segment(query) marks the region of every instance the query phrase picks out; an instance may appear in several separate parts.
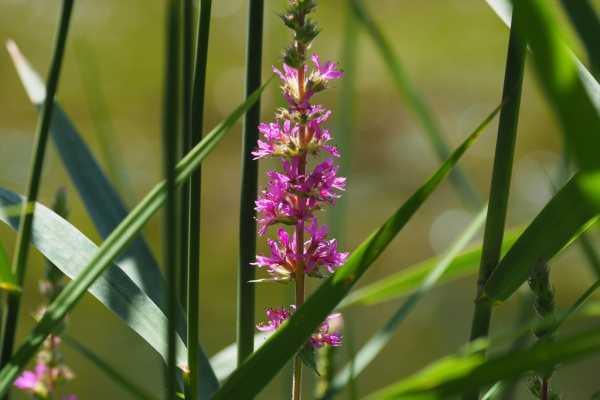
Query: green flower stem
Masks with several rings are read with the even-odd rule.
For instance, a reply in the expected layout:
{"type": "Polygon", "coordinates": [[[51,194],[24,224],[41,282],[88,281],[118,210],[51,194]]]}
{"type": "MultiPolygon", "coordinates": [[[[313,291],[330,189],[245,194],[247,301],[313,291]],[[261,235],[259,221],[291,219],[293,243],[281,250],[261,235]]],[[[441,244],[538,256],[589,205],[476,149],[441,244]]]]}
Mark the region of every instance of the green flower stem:
{"type": "Polygon", "coordinates": [[[165,86],[164,91],[162,141],[163,145],[163,171],[166,181],[166,200],[164,212],[163,235],[164,268],[166,272],[167,288],[167,313],[168,321],[167,342],[168,346],[166,371],[167,399],[175,400],[178,386],[176,363],[176,337],[177,309],[179,300],[177,296],[177,228],[176,175],[175,169],[177,154],[177,146],[179,83],[180,7],[180,0],[167,0],[166,7],[166,28],[167,36],[165,54],[165,86]]]}
{"type": "MultiPolygon", "coordinates": [[[[58,85],[67,36],[74,0],[63,0],[61,8],[57,35],[55,39],[49,74],[47,82],[46,95],[41,111],[34,143],[33,152],[27,186],[27,204],[22,209],[20,224],[12,270],[18,284],[21,288],[24,282],[28,252],[28,246],[31,234],[34,209],[34,205],[38,196],[45,151],[54,104],[54,100],[58,85]]],[[[8,293],[7,306],[2,323],[2,348],[0,358],[0,368],[4,367],[10,360],[13,349],[22,292],[12,291],[8,293]]]]}
{"type": "MultiPolygon", "coordinates": [[[[187,259],[188,263],[187,274],[187,315],[188,323],[187,327],[188,365],[190,376],[190,384],[187,388],[190,397],[194,400],[198,398],[199,389],[198,385],[199,369],[198,357],[194,356],[198,353],[199,345],[199,294],[200,260],[201,185],[202,171],[201,166],[191,174],[189,190],[189,219],[188,252],[187,259]]],[[[201,0],[198,17],[196,45],[190,116],[190,145],[194,148],[202,139],[203,133],[205,92],[208,51],[208,45],[210,29],[210,17],[212,4],[212,0],[201,0]]]]}
{"type": "MultiPolygon", "coordinates": [[[[255,262],[256,248],[256,219],[255,202],[257,195],[259,164],[253,157],[251,153],[256,146],[259,136],[258,126],[260,122],[260,99],[245,114],[243,124],[242,155],[242,172],[240,202],[238,274],[237,352],[237,361],[239,366],[254,350],[255,318],[255,283],[248,283],[256,278],[256,269],[248,264],[255,262]]],[[[248,11],[248,35],[246,51],[246,76],[245,97],[249,96],[260,86],[262,65],[261,61],[262,55],[263,21],[264,0],[250,0],[248,11]]]]}
{"type": "MultiPolygon", "coordinates": [[[[485,284],[500,260],[510,185],[519,112],[526,49],[526,45],[517,36],[517,31],[513,26],[510,33],[503,91],[503,100],[508,99],[500,114],[498,133],[489,200],[489,207],[484,235],[481,260],[477,283],[476,298],[482,295],[485,284]]],[[[488,335],[493,302],[489,300],[476,301],[472,324],[470,340],[472,341],[488,335]]],[[[479,390],[463,393],[462,400],[479,400],[479,390]]],[[[485,350],[481,350],[481,355],[485,354],[485,350]]]]}

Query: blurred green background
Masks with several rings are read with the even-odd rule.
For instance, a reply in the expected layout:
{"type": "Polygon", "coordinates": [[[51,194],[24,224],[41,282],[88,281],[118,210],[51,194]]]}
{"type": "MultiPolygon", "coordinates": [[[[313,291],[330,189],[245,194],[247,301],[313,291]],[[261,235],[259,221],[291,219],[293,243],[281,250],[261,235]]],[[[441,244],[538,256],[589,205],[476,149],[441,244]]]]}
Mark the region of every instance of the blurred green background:
{"type": "MultiPolygon", "coordinates": [[[[132,207],[161,179],[160,146],[163,52],[164,3],[159,1],[81,1],[76,2],[58,95],[59,100],[101,162],[106,163],[90,107],[103,96],[114,144],[124,167],[122,173],[131,183],[124,194],[132,207]],[[84,84],[87,75],[94,77],[84,84]]],[[[484,0],[373,0],[367,6],[429,102],[454,148],[499,104],[509,31],[484,0]]],[[[359,28],[358,61],[355,70],[340,67],[355,77],[357,86],[351,154],[343,154],[351,165],[343,201],[347,211],[346,229],[339,239],[343,251],[351,251],[401,204],[434,169],[439,162],[396,91],[379,54],[364,30],[359,28]]],[[[201,293],[201,339],[209,356],[235,341],[237,234],[240,177],[241,127],[239,123],[204,164],[201,293]]],[[[455,350],[468,340],[475,290],[474,275],[439,287],[431,292],[402,326],[386,349],[360,377],[357,386],[360,397],[417,371],[431,361],[455,350]]],[[[552,195],[551,182],[563,169],[561,132],[528,69],[525,81],[507,226],[529,223],[552,195]]],[[[152,392],[162,396],[162,362],[151,347],[89,294],[71,314],[69,333],[152,392]]],[[[217,0],[212,7],[205,127],[208,132],[242,101],[247,1],[241,0],[217,0]]],[[[382,278],[441,252],[472,218],[447,181],[432,196],[362,280],[359,286],[382,278]]],[[[38,115],[24,92],[6,51],[0,51],[0,185],[23,194],[38,115]]],[[[56,0],[0,0],[0,40],[13,39],[38,71],[46,76],[60,2],[56,0]]],[[[575,243],[550,262],[558,306],[567,309],[595,279],[575,243]]],[[[77,378],[64,388],[65,393],[77,393],[80,399],[126,399],[130,396],[65,344],[63,349],[77,378]]],[[[52,147],[47,155],[40,201],[49,206],[57,186],[66,185],[70,192],[71,222],[97,244],[101,242],[52,147]]],[[[341,61],[346,3],[322,0],[314,16],[323,30],[313,47],[323,60],[341,61]]],[[[598,356],[560,368],[553,381],[570,399],[585,399],[600,388],[598,356]]],[[[483,199],[489,190],[497,124],[496,120],[461,161],[483,199]]],[[[345,312],[348,328],[342,333],[360,347],[392,313],[401,299],[372,307],[356,307],[345,312]]],[[[290,40],[290,32],[273,12],[283,12],[286,1],[265,1],[264,78],[269,77],[281,47],[290,40]]],[[[35,323],[29,314],[42,302],[36,288],[43,266],[42,256],[32,251],[18,336],[20,342],[35,323]]],[[[257,323],[266,319],[263,308],[291,304],[292,288],[266,284],[257,286],[257,323]]],[[[496,331],[515,322],[519,301],[512,298],[495,310],[491,328],[496,331]]],[[[285,105],[279,88],[273,83],[262,98],[262,121],[272,123],[275,107],[285,105]]],[[[290,371],[283,371],[258,398],[288,398],[290,371]]],[[[160,260],[160,215],[143,230],[160,260]]],[[[333,111],[329,127],[335,122],[339,90],[331,90],[314,98],[333,111]]],[[[0,235],[11,254],[16,234],[5,226],[0,226],[0,235]]],[[[280,169],[278,161],[261,161],[261,185],[266,183],[265,171],[280,169]]],[[[338,350],[340,361],[347,357],[348,345],[338,350]]],[[[342,78],[331,83],[340,89],[345,83],[342,78]]],[[[516,398],[530,398],[523,389],[516,398]]],[[[266,252],[266,237],[258,245],[266,252]]],[[[332,131],[334,145],[340,133],[332,131]]],[[[15,400],[27,397],[16,393],[15,400]]]]}

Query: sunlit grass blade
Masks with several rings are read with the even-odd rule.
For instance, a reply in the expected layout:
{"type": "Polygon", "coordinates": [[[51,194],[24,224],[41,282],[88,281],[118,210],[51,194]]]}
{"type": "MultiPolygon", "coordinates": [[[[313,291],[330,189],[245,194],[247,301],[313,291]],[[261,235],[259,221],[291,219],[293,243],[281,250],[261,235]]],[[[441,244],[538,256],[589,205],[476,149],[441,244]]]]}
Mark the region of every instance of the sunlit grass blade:
{"type": "Polygon", "coordinates": [[[387,344],[396,331],[420,301],[434,285],[452,261],[462,250],[482,227],[486,219],[487,209],[487,204],[471,223],[449,247],[442,256],[436,265],[420,283],[418,287],[394,313],[390,319],[370,338],[356,355],[337,375],[333,380],[329,389],[322,400],[331,400],[345,388],[351,380],[356,378],[375,358],[387,344]]]}
{"type": "Polygon", "coordinates": [[[548,261],[564,248],[592,223],[598,216],[596,209],[591,205],[577,183],[579,172],[566,183],[541,211],[507,253],[493,273],[484,288],[484,292],[478,300],[495,303],[504,301],[526,280],[533,263],[537,258],[541,257],[548,261]]]}
{"type": "MultiPolygon", "coordinates": [[[[368,285],[352,292],[342,301],[338,307],[340,309],[357,304],[372,305],[404,296],[411,291],[415,289],[439,261],[439,257],[433,257],[405,269],[397,273],[368,285]]],[[[439,284],[447,282],[475,273],[480,262],[482,240],[468,246],[466,250],[455,257],[444,271],[438,282],[439,284]]],[[[505,234],[501,254],[505,254],[526,228],[522,226],[508,230],[505,234]]]]}
{"type": "MultiPolygon", "coordinates": [[[[217,378],[222,382],[237,368],[237,356],[238,352],[237,347],[237,343],[233,343],[221,350],[210,358],[210,363],[214,371],[217,378]]],[[[254,341],[254,349],[257,349],[265,343],[265,332],[261,332],[254,335],[253,339],[254,341]]]]}
{"type": "Polygon", "coordinates": [[[466,390],[473,389],[495,382],[502,379],[518,375],[542,366],[557,363],[564,363],[579,358],[588,357],[600,351],[600,328],[594,327],[583,332],[544,346],[536,346],[526,350],[513,352],[485,361],[481,356],[475,355],[464,357],[450,356],[438,361],[412,376],[389,386],[365,398],[365,400],[380,400],[395,399],[426,400],[441,399],[456,395],[466,390]]]}
{"type": "Polygon", "coordinates": [[[600,44],[598,40],[600,37],[600,21],[596,12],[588,0],[560,0],[570,19],[580,37],[585,47],[594,75],[600,74],[600,44]]]}
{"type": "Polygon", "coordinates": [[[260,392],[275,375],[296,352],[328,314],[332,311],[404,226],[477,138],[501,108],[499,106],[460,147],[456,149],[452,154],[398,210],[391,218],[372,234],[353,252],[344,266],[339,268],[329,279],[325,280],[298,310],[279,328],[271,335],[267,342],[242,364],[230,377],[212,398],[214,400],[231,400],[251,398],[260,392]]]}
{"type": "MultiPolygon", "coordinates": [[[[0,371],[0,396],[4,395],[25,365],[33,356],[43,340],[64,317],[93,283],[140,231],[144,225],[158,210],[165,202],[165,182],[160,182],[125,219],[106,240],[92,258],[83,269],[79,277],[68,285],[50,306],[40,321],[26,339],[24,344],[15,353],[7,366],[0,371]]],[[[178,185],[185,181],[190,175],[210,153],[252,103],[257,100],[266,85],[265,84],[206,136],[204,140],[197,146],[176,166],[176,184],[178,185]]],[[[206,379],[204,383],[200,383],[201,397],[203,389],[206,397],[219,386],[210,367],[207,363],[200,366],[200,379],[206,379]]]]}
{"type": "MultiPolygon", "coordinates": [[[[600,160],[595,151],[600,143],[599,126],[600,128],[600,85],[562,41],[555,15],[543,1],[529,1],[519,2],[521,8],[519,13],[525,21],[523,31],[533,53],[536,67],[541,82],[562,123],[566,137],[573,147],[580,165],[584,171],[580,176],[580,183],[599,208],[600,204],[600,160]]],[[[508,0],[486,0],[503,21],[508,24],[507,13],[513,8],[508,0]]]]}
{"type": "MultiPolygon", "coordinates": [[[[41,183],[42,173],[55,95],[57,90],[63,61],[74,0],[63,0],[61,4],[56,35],[54,39],[47,84],[41,112],[34,139],[26,185],[26,206],[22,208],[22,212],[12,262],[12,271],[18,285],[22,287],[25,279],[33,214],[41,183]]],[[[22,292],[10,291],[6,299],[6,306],[2,316],[0,364],[0,368],[6,367],[13,352],[22,292]]],[[[9,46],[13,41],[8,41],[9,46]]]]}
{"type": "Polygon", "coordinates": [[[582,185],[586,191],[596,202],[596,207],[600,207],[600,158],[597,151],[600,146],[600,116],[589,96],[584,85],[578,74],[578,66],[574,61],[568,48],[563,42],[556,15],[546,2],[535,0],[526,0],[515,3],[515,15],[521,23],[519,27],[531,47],[535,66],[542,85],[550,102],[563,125],[565,136],[572,146],[578,162],[582,169],[580,177],[582,185]]]}
{"type": "Polygon", "coordinates": [[[68,335],[63,335],[62,340],[82,355],[89,361],[135,398],[142,400],[155,400],[158,398],[147,392],[146,389],[129,379],[84,345],[70,336],[68,335]]]}
{"type": "MultiPolygon", "coordinates": [[[[438,121],[433,114],[428,103],[408,75],[398,56],[394,52],[392,47],[360,0],[348,0],[358,20],[364,26],[379,50],[389,70],[396,88],[405,101],[409,109],[429,140],[436,154],[440,160],[444,160],[450,155],[450,150],[438,121]]],[[[458,165],[450,175],[452,181],[462,201],[473,211],[479,211],[483,203],[472,182],[462,168],[458,165]]]]}
{"type": "MultiPolygon", "coordinates": [[[[252,268],[248,265],[255,261],[256,249],[256,236],[257,232],[255,202],[257,197],[259,164],[251,153],[256,148],[259,135],[258,127],[260,123],[260,103],[258,100],[248,111],[244,117],[242,148],[242,169],[240,203],[239,236],[237,318],[236,333],[238,348],[238,366],[254,351],[255,317],[255,283],[250,282],[256,279],[256,268],[252,268]]],[[[262,66],[262,53],[264,0],[249,0],[248,5],[248,22],[246,51],[245,96],[250,96],[253,91],[260,87],[262,66]]]]}
{"type": "MultiPolygon", "coordinates": [[[[166,318],[164,314],[119,267],[113,264],[108,269],[88,290],[133,329],[164,357],[166,353],[166,346],[163,335],[166,330],[166,318]]],[[[36,204],[36,213],[33,221],[31,242],[43,255],[71,279],[76,279],[82,272],[83,267],[98,252],[98,247],[68,222],[41,204],[36,204]]],[[[20,217],[6,212],[6,208],[22,204],[23,197],[7,189],[0,187],[0,219],[16,230],[18,226],[20,217]]],[[[185,360],[186,353],[183,341],[179,340],[181,359],[185,360]]]]}
{"type": "Polygon", "coordinates": [[[10,291],[19,291],[20,287],[18,286],[15,278],[11,270],[11,265],[3,243],[0,237],[0,288],[10,291]]]}
{"type": "MultiPolygon", "coordinates": [[[[106,238],[128,214],[125,204],[115,188],[108,179],[76,128],[55,99],[52,121],[50,127],[55,146],[85,206],[101,237],[106,238]]],[[[159,307],[164,308],[164,280],[157,261],[144,238],[140,234],[119,256],[118,262],[121,267],[130,277],[159,307]]],[[[8,47],[15,66],[31,101],[39,109],[45,96],[45,89],[43,80],[20,52],[15,43],[8,47]]]]}

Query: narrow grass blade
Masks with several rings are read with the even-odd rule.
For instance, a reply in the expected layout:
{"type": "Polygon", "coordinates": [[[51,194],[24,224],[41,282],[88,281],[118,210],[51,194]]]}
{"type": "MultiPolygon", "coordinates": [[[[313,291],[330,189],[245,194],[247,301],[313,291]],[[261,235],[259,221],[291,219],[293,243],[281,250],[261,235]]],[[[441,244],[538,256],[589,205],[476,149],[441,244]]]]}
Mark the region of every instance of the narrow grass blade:
{"type": "MultiPolygon", "coordinates": [[[[338,309],[345,308],[355,304],[374,305],[403,296],[415,289],[427,275],[439,262],[439,257],[433,257],[405,269],[397,273],[352,292],[339,304],[338,309]]],[[[443,283],[475,273],[480,262],[482,241],[478,241],[452,260],[439,279],[439,283],[443,283]]],[[[524,231],[525,226],[514,228],[506,232],[502,247],[502,254],[506,253],[524,231]]]]}
{"type": "MultiPolygon", "coordinates": [[[[428,103],[408,75],[398,56],[394,52],[392,47],[360,0],[348,0],[359,22],[361,22],[375,43],[383,58],[390,72],[391,76],[398,91],[405,101],[410,111],[427,136],[439,159],[444,160],[449,156],[450,150],[440,126],[433,114],[428,103]]],[[[452,181],[462,201],[473,211],[477,211],[482,207],[483,203],[474,186],[467,175],[461,167],[457,166],[450,175],[452,181]]]]}
{"type": "MultiPolygon", "coordinates": [[[[178,232],[176,184],[177,143],[180,137],[180,64],[180,22],[181,15],[180,0],[166,0],[165,26],[166,32],[164,59],[164,85],[162,123],[162,167],[165,186],[165,202],[163,210],[162,236],[163,252],[163,265],[166,272],[167,292],[167,306],[168,328],[166,334],[168,348],[165,370],[165,376],[167,387],[166,399],[175,400],[178,387],[177,376],[177,366],[185,372],[190,368],[181,367],[176,352],[176,328],[177,322],[176,317],[179,301],[177,291],[178,251],[177,241],[178,232]]],[[[189,386],[186,386],[184,381],[185,393],[190,393],[189,386]]],[[[184,365],[188,365],[187,356],[184,365]]]]}
{"type": "MultiPolygon", "coordinates": [[[[256,251],[256,231],[257,233],[255,202],[257,197],[259,164],[257,160],[253,159],[251,152],[256,147],[259,136],[258,127],[260,123],[260,102],[257,101],[244,116],[242,147],[242,169],[240,203],[238,274],[237,322],[238,366],[254,351],[255,317],[255,283],[250,282],[256,279],[256,269],[248,265],[255,261],[256,251]]],[[[246,97],[259,87],[261,83],[264,0],[249,0],[248,5],[248,20],[246,54],[245,94],[246,97]]]]}
{"type": "MultiPolygon", "coordinates": [[[[103,303],[133,329],[164,357],[166,353],[166,344],[163,337],[166,330],[167,321],[164,314],[117,265],[111,264],[107,270],[89,289],[90,293],[103,303]]],[[[82,272],[83,267],[98,252],[98,247],[68,222],[41,204],[36,204],[36,211],[33,221],[31,243],[49,260],[71,279],[76,279],[82,272]]],[[[18,229],[20,217],[6,211],[7,207],[11,208],[22,204],[24,197],[0,186],[0,219],[14,229],[18,229]]],[[[183,343],[179,339],[180,360],[184,363],[187,352],[183,343]]]]}
{"type": "Polygon", "coordinates": [[[83,86],[89,105],[90,115],[94,125],[100,148],[102,158],[105,162],[107,174],[111,179],[117,190],[122,196],[125,204],[130,206],[135,204],[135,199],[133,187],[123,163],[122,153],[118,145],[115,128],[112,123],[107,99],[103,90],[104,86],[95,50],[85,34],[78,36],[74,43],[74,48],[77,56],[76,58],[81,74],[83,86]]]}
{"type": "Polygon", "coordinates": [[[596,219],[598,215],[597,211],[589,202],[577,183],[579,172],[566,183],[541,211],[507,253],[490,277],[484,288],[484,292],[478,301],[482,301],[497,303],[504,301],[526,280],[533,263],[537,258],[541,257],[548,261],[570,243],[596,219]]]}
{"type": "Polygon", "coordinates": [[[561,2],[584,45],[590,62],[592,65],[592,70],[596,76],[600,71],[600,44],[597,39],[600,38],[600,21],[594,9],[588,0],[561,0],[561,2]]]}
{"type": "MultiPolygon", "coordinates": [[[[25,278],[34,209],[41,183],[42,173],[54,100],[58,85],[67,39],[67,35],[70,24],[74,0],[63,0],[61,4],[56,35],[54,39],[46,92],[35,135],[26,185],[26,207],[23,207],[16,242],[13,259],[12,271],[16,279],[17,284],[22,288],[25,278]]],[[[0,367],[4,368],[8,363],[13,351],[22,293],[13,291],[8,293],[6,301],[6,309],[2,316],[2,338],[0,358],[0,367]]]]}
{"type": "Polygon", "coordinates": [[[127,378],[121,373],[84,345],[70,336],[65,334],[62,338],[63,341],[82,355],[114,381],[135,398],[142,400],[157,400],[157,397],[147,392],[145,388],[127,378]]]}
{"type": "MultiPolygon", "coordinates": [[[[232,343],[232,344],[223,349],[210,358],[210,363],[219,381],[224,381],[237,367],[237,356],[238,352],[237,347],[237,343],[232,343]]],[[[254,349],[257,349],[265,343],[266,338],[264,331],[253,335],[254,345],[254,349]]]]}
{"type": "Polygon", "coordinates": [[[299,309],[279,328],[273,333],[265,344],[244,362],[231,376],[211,399],[216,400],[230,400],[254,398],[295,353],[328,314],[333,310],[419,208],[465,152],[482,132],[499,110],[499,106],[486,120],[436,171],[399,209],[394,215],[356,249],[345,264],[328,279],[324,281],[299,309]]]}
{"type": "MultiPolygon", "coordinates": [[[[70,283],[50,306],[43,317],[26,339],[24,343],[14,354],[8,365],[0,371],[0,396],[5,394],[26,364],[33,356],[44,339],[81,298],[85,292],[111,264],[115,258],[131,241],[139,232],[147,221],[153,216],[164,203],[165,199],[165,182],[157,185],[111,234],[85,266],[77,279],[70,283]]],[[[222,122],[176,166],[176,185],[182,184],[209,154],[251,104],[259,97],[267,82],[222,122]]],[[[200,379],[207,379],[201,386],[201,397],[206,397],[215,390],[218,384],[208,364],[200,365],[200,379]]]]}
{"type": "Polygon", "coordinates": [[[4,246],[2,241],[0,237],[0,288],[9,291],[21,291],[11,270],[11,265],[4,246]]]}
{"type": "Polygon", "coordinates": [[[322,400],[331,400],[345,388],[351,380],[356,378],[375,358],[385,346],[407,317],[425,295],[434,285],[452,261],[462,250],[483,226],[486,219],[487,205],[446,251],[437,264],[420,283],[418,287],[396,311],[380,330],[373,335],[356,355],[353,360],[342,369],[333,380],[329,389],[322,400]]]}
{"type": "MultiPolygon", "coordinates": [[[[191,175],[189,181],[189,231],[187,239],[187,277],[186,300],[187,304],[189,347],[191,353],[198,342],[199,328],[199,300],[200,256],[201,206],[201,193],[202,171],[201,165],[191,175]]],[[[190,146],[195,146],[202,141],[203,133],[206,77],[208,58],[208,50],[210,27],[210,19],[212,0],[200,0],[199,6],[196,41],[195,59],[193,73],[191,97],[190,122],[190,146]]],[[[201,398],[211,395],[219,386],[207,390],[201,384],[200,389],[194,385],[190,387],[192,398],[200,390],[201,398]]],[[[190,378],[196,382],[195,378],[198,371],[196,360],[190,358],[189,368],[190,372],[190,378]]]]}
{"type": "MultiPolygon", "coordinates": [[[[50,128],[54,143],[64,165],[101,237],[106,238],[127,215],[128,211],[123,200],[108,179],[76,128],[55,99],[52,119],[50,128]]],[[[140,235],[123,251],[118,260],[119,264],[130,277],[159,307],[164,308],[164,280],[158,263],[144,237],[140,235]]],[[[14,64],[31,101],[39,109],[45,96],[45,89],[43,80],[21,53],[15,43],[8,46],[14,64]]]]}
{"type": "MultiPolygon", "coordinates": [[[[520,38],[514,23],[510,31],[505,69],[502,98],[506,103],[500,114],[489,199],[489,206],[482,247],[482,255],[476,282],[476,298],[481,295],[486,282],[500,261],[510,190],[519,114],[526,53],[526,44],[520,38]]],[[[492,309],[484,303],[476,303],[471,326],[470,341],[488,335],[492,309]]],[[[464,392],[462,400],[479,400],[479,389],[471,392],[464,392]]]]}
{"type": "Polygon", "coordinates": [[[385,400],[389,399],[424,400],[442,399],[459,394],[465,390],[473,389],[506,378],[518,375],[545,365],[567,362],[579,358],[590,356],[600,351],[600,327],[595,327],[581,333],[542,347],[538,346],[521,351],[514,352],[485,361],[481,356],[473,355],[465,358],[453,356],[444,358],[412,376],[389,386],[369,396],[364,400],[385,400]]]}

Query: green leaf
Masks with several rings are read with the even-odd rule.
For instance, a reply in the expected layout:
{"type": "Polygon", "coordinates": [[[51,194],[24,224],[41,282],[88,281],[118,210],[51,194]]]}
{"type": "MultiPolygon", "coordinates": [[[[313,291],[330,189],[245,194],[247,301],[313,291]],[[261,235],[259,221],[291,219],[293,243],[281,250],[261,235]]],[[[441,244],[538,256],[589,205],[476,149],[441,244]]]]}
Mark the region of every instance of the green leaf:
{"type": "Polygon", "coordinates": [[[339,268],[329,279],[325,280],[303,305],[274,332],[265,344],[244,362],[230,377],[211,399],[216,400],[230,400],[254,398],[296,352],[325,318],[338,304],[409,220],[471,145],[500,109],[499,106],[478,128],[425,182],[399,209],[392,217],[362,243],[351,255],[345,265],[339,268]]]}
{"type": "Polygon", "coordinates": [[[600,43],[597,38],[600,38],[600,21],[594,9],[591,5],[588,0],[561,0],[562,5],[567,12],[586,49],[589,60],[593,67],[592,69],[596,75],[600,70],[600,43]]]}
{"type": "Polygon", "coordinates": [[[99,369],[123,388],[136,398],[143,400],[156,400],[155,396],[146,392],[145,388],[127,378],[113,367],[84,345],[68,335],[63,335],[62,340],[85,357],[99,369]]]}
{"type": "Polygon", "coordinates": [[[6,253],[6,252],[2,241],[0,237],[0,288],[10,291],[20,291],[20,289],[13,274],[11,270],[11,264],[6,253]]]}
{"type": "MultiPolygon", "coordinates": [[[[62,161],[101,237],[105,239],[129,213],[125,204],[85,143],[76,128],[55,99],[50,129],[55,146],[62,161]]],[[[139,235],[122,253],[118,259],[119,265],[140,288],[160,307],[164,308],[164,280],[157,261],[143,236],[139,235]]],[[[13,43],[9,48],[12,59],[26,91],[32,103],[39,109],[45,96],[45,88],[44,81],[13,43]]]]}
{"type": "MultiPolygon", "coordinates": [[[[356,304],[372,305],[404,296],[411,291],[415,289],[439,261],[440,257],[432,257],[392,275],[350,293],[340,304],[338,310],[356,304]]],[[[482,241],[479,240],[453,259],[440,278],[439,283],[445,283],[475,273],[480,263],[482,241]]],[[[523,232],[526,227],[522,226],[508,230],[505,234],[501,254],[505,254],[523,232]]]]}
{"type": "MultiPolygon", "coordinates": [[[[439,159],[444,160],[449,156],[450,150],[442,130],[427,101],[408,74],[399,57],[395,53],[392,46],[360,0],[348,0],[357,19],[366,29],[382,56],[398,92],[403,98],[409,110],[426,135],[439,159]]],[[[450,176],[451,180],[464,203],[473,211],[477,211],[482,207],[483,203],[468,176],[461,167],[457,166],[450,176]]]]}
{"type": "MultiPolygon", "coordinates": [[[[89,287],[89,291],[133,329],[164,357],[166,357],[167,346],[165,341],[167,320],[164,314],[150,298],[116,265],[112,263],[107,270],[94,284],[89,287]]],[[[43,205],[36,203],[32,229],[31,243],[49,260],[71,279],[75,279],[80,275],[83,268],[98,250],[97,246],[68,222],[43,205]]],[[[4,208],[22,204],[26,198],[0,186],[0,219],[17,231],[19,224],[20,216],[12,217],[4,212],[4,208]]],[[[178,344],[178,361],[185,365],[187,353],[183,342],[179,337],[178,344]]]]}
{"type": "Polygon", "coordinates": [[[600,351],[600,327],[595,327],[577,335],[543,346],[538,346],[521,351],[517,351],[485,361],[481,356],[475,355],[467,357],[451,356],[436,362],[414,375],[389,386],[369,396],[364,400],[383,400],[392,399],[429,400],[446,398],[488,384],[532,370],[545,365],[566,362],[593,354],[600,351]]]}
{"type": "MultiPolygon", "coordinates": [[[[89,261],[85,265],[77,279],[69,284],[49,307],[47,311],[26,339],[24,344],[15,352],[11,360],[0,372],[0,396],[4,396],[25,365],[34,355],[44,339],[80,299],[88,289],[112,263],[112,262],[140,231],[145,224],[158,210],[165,202],[165,181],[157,185],[111,234],[89,261]]],[[[231,128],[239,118],[260,95],[270,80],[235,110],[197,145],[176,167],[176,184],[181,185],[209,154],[231,128]]],[[[216,379],[201,384],[201,397],[209,396],[211,392],[215,390],[216,379]]],[[[207,364],[200,366],[201,378],[208,372],[212,372],[207,364]]]]}
{"type": "Polygon", "coordinates": [[[535,260],[541,257],[548,261],[569,244],[598,217],[597,211],[589,202],[577,183],[579,172],[567,182],[542,210],[507,253],[493,272],[484,288],[484,293],[477,301],[491,301],[495,303],[503,302],[526,280],[535,260]]]}
{"type": "Polygon", "coordinates": [[[319,377],[321,376],[317,369],[315,358],[315,351],[314,347],[312,343],[308,343],[300,348],[297,354],[300,359],[304,365],[308,367],[316,373],[319,377]]]}
{"type": "MultiPolygon", "coordinates": [[[[596,207],[600,207],[600,161],[596,149],[600,148],[600,85],[573,54],[563,41],[557,20],[548,3],[538,0],[523,0],[516,3],[515,15],[521,22],[519,26],[532,51],[535,67],[546,95],[561,121],[566,138],[573,148],[582,171],[579,177],[581,185],[586,193],[594,202],[596,207]]],[[[508,25],[507,14],[512,9],[508,0],[486,0],[508,25]]]]}

